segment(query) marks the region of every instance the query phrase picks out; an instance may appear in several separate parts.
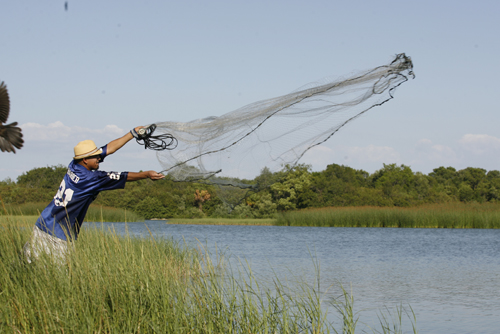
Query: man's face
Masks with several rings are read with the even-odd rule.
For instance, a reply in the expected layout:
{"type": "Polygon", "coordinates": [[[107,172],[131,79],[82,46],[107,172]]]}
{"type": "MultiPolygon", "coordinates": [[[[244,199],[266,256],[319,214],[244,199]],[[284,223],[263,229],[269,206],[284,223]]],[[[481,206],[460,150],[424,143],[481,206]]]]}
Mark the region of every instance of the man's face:
{"type": "Polygon", "coordinates": [[[92,157],[84,158],[84,162],[88,170],[96,170],[99,168],[100,156],[90,156],[92,157]]]}

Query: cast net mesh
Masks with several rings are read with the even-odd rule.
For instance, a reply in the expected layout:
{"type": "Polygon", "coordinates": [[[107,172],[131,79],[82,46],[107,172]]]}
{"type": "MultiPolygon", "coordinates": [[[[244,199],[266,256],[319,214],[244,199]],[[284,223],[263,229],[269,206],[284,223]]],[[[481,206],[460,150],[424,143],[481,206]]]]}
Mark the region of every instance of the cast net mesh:
{"type": "Polygon", "coordinates": [[[162,173],[167,174],[175,181],[192,181],[241,187],[251,187],[247,184],[240,182],[240,178],[248,178],[252,171],[258,172],[266,166],[272,172],[282,169],[286,165],[293,167],[297,164],[308,150],[325,142],[344,126],[372,108],[383,104],[393,98],[394,89],[414,75],[412,61],[404,54],[398,54],[390,64],[374,68],[346,79],[316,84],[310,84],[290,94],[253,103],[218,117],[210,117],[185,123],[175,122],[158,122],[155,134],[170,134],[178,140],[176,149],[159,151],[157,155],[163,169],[162,173]]]}

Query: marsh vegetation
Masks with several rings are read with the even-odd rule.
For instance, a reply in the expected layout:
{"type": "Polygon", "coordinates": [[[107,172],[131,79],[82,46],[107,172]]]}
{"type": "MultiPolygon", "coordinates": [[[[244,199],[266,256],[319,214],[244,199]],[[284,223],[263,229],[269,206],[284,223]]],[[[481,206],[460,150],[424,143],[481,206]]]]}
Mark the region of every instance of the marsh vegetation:
{"type": "Polygon", "coordinates": [[[416,207],[405,208],[389,207],[341,207],[309,209],[286,212],[279,215],[275,224],[281,226],[310,226],[333,227],[381,227],[404,228],[480,228],[484,229],[500,228],[500,204],[492,203],[479,204],[475,203],[466,204],[462,203],[425,205],[416,207]]]}
{"type": "MultiPolygon", "coordinates": [[[[4,219],[0,228],[0,332],[59,333],[63,332],[102,333],[354,333],[359,318],[354,310],[351,295],[339,286],[339,300],[330,302],[330,309],[336,313],[337,322],[328,322],[320,287],[303,283],[298,290],[292,290],[285,284],[275,279],[273,289],[264,288],[252,274],[250,268],[235,273],[226,267],[222,258],[212,258],[201,249],[194,249],[166,239],[132,237],[128,235],[122,236],[97,228],[84,229],[64,263],[55,263],[50,257],[43,257],[29,265],[21,255],[21,249],[28,237],[32,226],[30,221],[4,219]]],[[[413,325],[415,321],[410,312],[399,319],[383,317],[379,326],[382,333],[402,332],[400,322],[409,320],[413,325]]],[[[406,314],[400,307],[394,314],[406,314]]]]}

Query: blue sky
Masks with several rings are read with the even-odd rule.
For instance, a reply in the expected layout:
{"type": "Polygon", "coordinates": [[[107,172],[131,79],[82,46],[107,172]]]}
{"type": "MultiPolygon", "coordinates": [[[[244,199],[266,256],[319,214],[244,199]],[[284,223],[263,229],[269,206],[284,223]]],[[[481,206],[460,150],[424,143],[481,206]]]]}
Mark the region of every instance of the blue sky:
{"type": "MultiPolygon", "coordinates": [[[[64,1],[47,1],[23,0],[2,2],[0,14],[0,80],[7,84],[11,100],[10,122],[19,121],[25,137],[25,146],[15,154],[1,153],[0,180],[10,177],[15,180],[20,174],[33,168],[69,163],[73,154],[72,147],[81,140],[92,139],[100,146],[124,134],[132,127],[162,121],[188,121],[209,116],[219,116],[253,102],[286,94],[308,83],[327,77],[338,78],[390,62],[395,54],[404,52],[413,59],[416,78],[399,87],[392,101],[369,112],[342,130],[323,146],[305,156],[302,162],[311,164],[314,170],[322,170],[331,162],[373,172],[387,163],[408,164],[413,170],[428,173],[439,166],[480,167],[488,170],[500,169],[500,134],[497,129],[500,117],[497,97],[499,93],[500,2],[496,1],[197,1],[120,1],[68,0],[68,12],[64,8],[64,1]]],[[[132,142],[100,166],[106,171],[161,169],[155,154],[132,142]]]]}

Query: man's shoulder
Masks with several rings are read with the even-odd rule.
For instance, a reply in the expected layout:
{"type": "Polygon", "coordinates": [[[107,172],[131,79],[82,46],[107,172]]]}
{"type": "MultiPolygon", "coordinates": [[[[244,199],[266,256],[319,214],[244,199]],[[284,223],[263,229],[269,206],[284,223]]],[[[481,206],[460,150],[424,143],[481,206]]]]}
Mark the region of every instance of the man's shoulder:
{"type": "Polygon", "coordinates": [[[99,177],[99,175],[93,172],[88,170],[84,167],[72,161],[68,166],[68,169],[65,177],[66,177],[72,181],[72,183],[76,185],[85,184],[89,182],[93,182],[91,181],[98,177],[99,177]]]}
{"type": "Polygon", "coordinates": [[[81,180],[82,176],[77,174],[81,174],[76,171],[70,168],[68,168],[66,175],[73,183],[77,184],[81,180]]]}
{"type": "Polygon", "coordinates": [[[84,167],[72,160],[68,166],[67,175],[69,175],[73,174],[79,177],[80,178],[82,178],[82,176],[87,175],[89,171],[84,167]]]}

